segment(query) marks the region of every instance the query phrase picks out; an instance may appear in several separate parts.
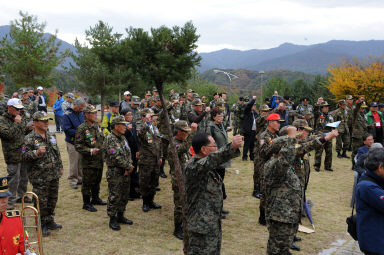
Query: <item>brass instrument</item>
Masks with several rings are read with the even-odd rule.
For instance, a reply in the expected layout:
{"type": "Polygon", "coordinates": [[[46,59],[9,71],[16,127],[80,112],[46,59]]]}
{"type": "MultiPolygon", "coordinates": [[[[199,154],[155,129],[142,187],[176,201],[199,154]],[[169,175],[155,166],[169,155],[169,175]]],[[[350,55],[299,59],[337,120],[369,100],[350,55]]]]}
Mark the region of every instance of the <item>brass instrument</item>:
{"type": "Polygon", "coordinates": [[[35,193],[31,192],[26,192],[22,198],[22,203],[21,216],[23,224],[23,229],[25,240],[25,248],[26,254],[36,254],[43,255],[42,236],[42,232],[40,216],[40,212],[39,201],[38,197],[35,193]],[[25,206],[24,202],[25,196],[31,195],[34,199],[36,203],[36,208],[33,206],[25,206]],[[27,231],[28,229],[32,229],[36,231],[36,241],[29,241],[29,235],[27,231]],[[28,219],[32,219],[33,224],[29,225],[28,219]],[[38,253],[36,253],[36,248],[35,250],[34,245],[38,245],[38,253]],[[27,214],[26,211],[31,211],[31,214],[27,214]]]}

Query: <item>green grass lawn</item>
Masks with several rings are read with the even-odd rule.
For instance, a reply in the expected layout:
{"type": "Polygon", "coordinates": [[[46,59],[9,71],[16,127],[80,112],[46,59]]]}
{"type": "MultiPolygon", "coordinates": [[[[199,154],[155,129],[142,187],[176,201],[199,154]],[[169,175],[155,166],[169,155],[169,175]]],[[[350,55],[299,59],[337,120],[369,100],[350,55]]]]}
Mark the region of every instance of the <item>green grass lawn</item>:
{"type": "MultiPolygon", "coordinates": [[[[61,231],[52,231],[51,236],[43,239],[45,254],[111,254],[154,254],[158,255],[175,254],[182,254],[182,242],[173,237],[173,198],[170,178],[160,180],[161,191],[155,196],[155,201],[163,206],[163,209],[143,213],[141,209],[142,201],[138,200],[128,203],[126,210],[126,217],[134,221],[133,226],[122,226],[121,231],[112,231],[108,226],[109,219],[107,215],[105,206],[97,206],[98,212],[91,213],[82,209],[82,201],[80,188],[76,190],[71,189],[67,181],[68,169],[68,157],[64,140],[64,134],[57,134],[60,150],[64,165],[64,174],[60,181],[59,199],[56,210],[56,221],[64,226],[61,231]]],[[[349,159],[339,159],[334,155],[333,167],[336,172],[327,172],[322,169],[319,173],[312,170],[306,198],[314,201],[312,212],[317,232],[309,234],[298,233],[304,239],[299,244],[303,251],[293,254],[317,254],[338,239],[351,239],[346,233],[346,226],[345,219],[351,212],[349,207],[353,178],[349,159]]],[[[231,212],[223,222],[223,231],[222,254],[265,254],[268,235],[267,228],[258,224],[259,213],[258,208],[259,200],[251,196],[253,185],[253,162],[242,162],[240,157],[233,161],[232,167],[227,170],[225,181],[228,197],[223,206],[231,212]],[[239,175],[234,171],[239,169],[239,175]]],[[[104,177],[101,184],[101,196],[105,201],[108,195],[106,179],[104,177]]],[[[6,166],[2,159],[0,174],[6,176],[6,166]]],[[[308,220],[304,218],[303,225],[310,227],[308,220]]],[[[313,165],[313,151],[311,159],[313,165]]],[[[1,160],[4,154],[0,153],[1,160]]]]}

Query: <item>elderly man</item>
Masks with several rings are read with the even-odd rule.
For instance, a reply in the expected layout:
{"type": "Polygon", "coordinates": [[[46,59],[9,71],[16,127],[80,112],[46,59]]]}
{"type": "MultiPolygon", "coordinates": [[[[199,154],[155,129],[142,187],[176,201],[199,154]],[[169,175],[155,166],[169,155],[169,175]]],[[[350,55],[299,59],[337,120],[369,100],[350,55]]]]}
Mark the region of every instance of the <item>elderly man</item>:
{"type": "Polygon", "coordinates": [[[85,121],[84,113],[82,112],[85,106],[85,101],[81,98],[77,98],[73,103],[73,107],[68,110],[64,115],[63,120],[63,130],[65,134],[65,139],[67,147],[67,150],[69,158],[69,169],[68,180],[70,185],[72,189],[77,189],[77,185],[82,183],[82,176],[83,176],[81,164],[81,156],[76,150],[74,144],[75,140],[75,136],[77,128],[85,121]]]}
{"type": "Polygon", "coordinates": [[[23,143],[26,130],[25,124],[19,112],[24,108],[20,99],[13,98],[8,100],[7,105],[8,109],[0,118],[0,136],[5,163],[7,164],[7,171],[10,178],[9,183],[9,188],[12,195],[9,202],[8,209],[13,209],[18,196],[21,197],[26,192],[28,179],[24,177],[22,183],[20,183],[21,165],[22,158],[21,157],[21,148],[23,143]]]}
{"type": "Polygon", "coordinates": [[[125,91],[124,94],[124,99],[120,102],[119,107],[119,113],[121,114],[122,111],[125,110],[129,109],[131,104],[131,92],[127,91],[125,91]]]}
{"type": "Polygon", "coordinates": [[[44,91],[43,87],[39,86],[37,89],[39,98],[38,101],[38,111],[42,111],[47,112],[47,110],[46,99],[44,95],[44,91]]]}
{"type": "Polygon", "coordinates": [[[65,113],[69,110],[68,109],[73,107],[73,100],[75,100],[75,97],[73,93],[68,93],[66,98],[68,98],[63,102],[62,107],[63,113],[65,113]]]}
{"type": "Polygon", "coordinates": [[[193,108],[194,109],[189,112],[188,117],[188,121],[190,124],[194,123],[198,124],[198,128],[197,132],[206,132],[206,130],[208,125],[208,121],[207,114],[211,111],[210,107],[205,107],[203,110],[203,105],[200,99],[194,99],[192,103],[193,108]]]}

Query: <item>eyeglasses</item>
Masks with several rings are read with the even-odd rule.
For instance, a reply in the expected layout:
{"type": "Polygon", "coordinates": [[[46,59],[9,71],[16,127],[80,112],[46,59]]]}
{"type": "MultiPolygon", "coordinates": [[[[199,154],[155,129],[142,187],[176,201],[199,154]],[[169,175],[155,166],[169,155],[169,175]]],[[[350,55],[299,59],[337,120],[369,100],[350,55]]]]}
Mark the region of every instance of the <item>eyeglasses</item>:
{"type": "Polygon", "coordinates": [[[204,147],[217,147],[216,143],[215,145],[207,145],[204,147]]]}

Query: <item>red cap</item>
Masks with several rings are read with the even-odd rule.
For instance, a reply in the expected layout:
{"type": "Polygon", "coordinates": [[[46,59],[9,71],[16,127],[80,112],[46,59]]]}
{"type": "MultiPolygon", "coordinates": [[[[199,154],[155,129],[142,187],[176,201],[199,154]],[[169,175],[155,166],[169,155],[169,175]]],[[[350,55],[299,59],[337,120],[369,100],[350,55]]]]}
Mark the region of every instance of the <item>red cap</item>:
{"type": "Polygon", "coordinates": [[[267,120],[268,121],[274,121],[272,120],[283,121],[281,120],[279,115],[275,113],[268,115],[267,120]]]}

